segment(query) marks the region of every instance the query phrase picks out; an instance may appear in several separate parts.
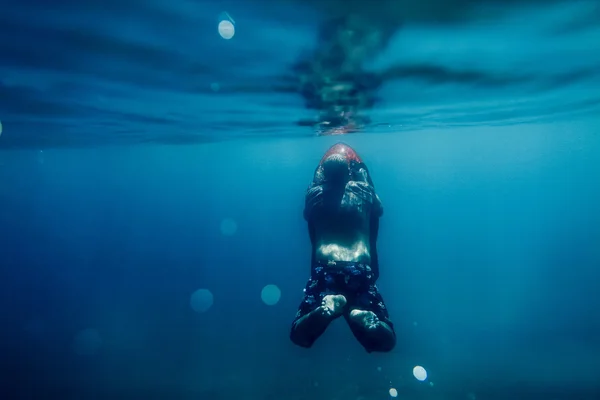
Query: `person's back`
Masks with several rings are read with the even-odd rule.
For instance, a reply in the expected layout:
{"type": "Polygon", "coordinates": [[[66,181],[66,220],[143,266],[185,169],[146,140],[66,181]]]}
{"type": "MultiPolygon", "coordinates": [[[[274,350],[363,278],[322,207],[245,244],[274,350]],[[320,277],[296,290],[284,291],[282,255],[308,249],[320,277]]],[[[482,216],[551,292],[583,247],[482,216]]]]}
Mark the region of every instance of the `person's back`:
{"type": "Polygon", "coordinates": [[[314,251],[316,260],[325,263],[332,261],[347,261],[362,262],[370,265],[369,232],[370,228],[369,213],[362,212],[355,207],[341,207],[342,201],[338,193],[328,193],[326,187],[322,196],[326,199],[332,197],[331,204],[325,204],[319,209],[314,211],[313,220],[315,247],[314,251]]]}
{"type": "Polygon", "coordinates": [[[291,339],[300,346],[310,347],[334,318],[344,315],[354,334],[367,351],[389,351],[395,346],[395,334],[385,306],[375,284],[379,275],[376,242],[382,208],[365,164],[348,145],[338,144],[329,149],[318,166],[312,183],[308,190],[304,215],[308,223],[312,249],[312,265],[311,276],[305,290],[305,296],[292,326],[291,339]]]}

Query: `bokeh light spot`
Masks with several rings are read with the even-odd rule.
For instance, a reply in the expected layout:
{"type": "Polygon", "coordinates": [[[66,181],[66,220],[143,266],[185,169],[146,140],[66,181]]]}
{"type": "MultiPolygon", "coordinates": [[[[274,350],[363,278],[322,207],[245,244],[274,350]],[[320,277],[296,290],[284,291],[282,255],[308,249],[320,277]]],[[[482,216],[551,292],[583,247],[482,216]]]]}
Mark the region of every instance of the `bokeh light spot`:
{"type": "Polygon", "coordinates": [[[390,388],[389,391],[390,396],[395,398],[396,396],[397,398],[398,394],[397,389],[393,388],[390,388]]]}
{"type": "Polygon", "coordinates": [[[191,295],[190,300],[190,305],[193,310],[198,313],[203,313],[207,311],[212,305],[214,300],[213,295],[208,289],[198,289],[191,295]]]}
{"type": "Polygon", "coordinates": [[[72,346],[74,351],[77,355],[84,356],[90,356],[96,354],[102,346],[102,339],[99,333],[96,329],[88,328],[89,329],[84,329],[78,332],[74,338],[72,346]]]}
{"type": "Polygon", "coordinates": [[[427,373],[425,369],[421,366],[415,366],[413,369],[413,374],[416,379],[420,381],[423,381],[427,379],[427,373]]]}
{"type": "Polygon", "coordinates": [[[262,301],[267,305],[273,305],[277,304],[281,296],[281,292],[279,288],[275,285],[270,284],[265,286],[262,290],[261,295],[262,301]]]}
{"type": "Polygon", "coordinates": [[[220,227],[221,233],[226,236],[230,236],[236,233],[237,229],[237,224],[234,219],[229,218],[227,218],[222,220],[220,227]]]}
{"type": "Polygon", "coordinates": [[[223,20],[219,22],[218,29],[219,33],[221,37],[227,40],[231,39],[234,36],[235,32],[235,27],[233,23],[229,20],[223,20]]]}

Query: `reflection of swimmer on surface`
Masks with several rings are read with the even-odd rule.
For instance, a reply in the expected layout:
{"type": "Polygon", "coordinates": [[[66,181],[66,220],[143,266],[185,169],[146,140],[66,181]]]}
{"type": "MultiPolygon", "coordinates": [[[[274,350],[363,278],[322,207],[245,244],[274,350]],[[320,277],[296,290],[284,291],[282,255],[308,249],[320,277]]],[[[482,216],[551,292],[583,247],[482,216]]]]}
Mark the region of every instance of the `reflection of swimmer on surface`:
{"type": "Polygon", "coordinates": [[[376,285],[379,274],[379,269],[376,245],[380,217],[383,209],[366,166],[352,148],[344,144],[339,143],[329,149],[316,169],[313,180],[306,194],[304,216],[307,221],[312,248],[311,276],[304,290],[304,297],[291,328],[291,340],[299,346],[310,347],[325,330],[331,321],[343,315],[356,338],[368,352],[378,351],[383,352],[392,350],[396,341],[396,336],[385,305],[376,285]]]}
{"type": "Polygon", "coordinates": [[[354,131],[369,123],[369,118],[360,113],[372,107],[375,102],[375,92],[381,84],[381,77],[364,69],[364,64],[377,55],[386,47],[393,34],[398,29],[398,24],[387,24],[380,21],[376,23],[368,18],[364,18],[356,14],[346,14],[329,19],[321,25],[316,49],[308,56],[299,61],[293,69],[298,79],[298,90],[304,98],[307,107],[318,111],[318,118],[300,121],[299,125],[316,126],[322,134],[341,134],[354,131]]]}

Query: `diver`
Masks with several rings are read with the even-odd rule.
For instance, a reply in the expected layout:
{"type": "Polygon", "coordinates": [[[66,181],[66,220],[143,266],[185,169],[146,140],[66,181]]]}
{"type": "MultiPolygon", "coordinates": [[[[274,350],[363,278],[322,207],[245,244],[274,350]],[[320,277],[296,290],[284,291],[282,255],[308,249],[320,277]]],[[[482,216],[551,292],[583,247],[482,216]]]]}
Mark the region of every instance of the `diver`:
{"type": "Polygon", "coordinates": [[[315,171],[313,180],[307,191],[305,199],[304,217],[307,221],[312,250],[311,259],[311,275],[304,290],[304,296],[292,325],[290,338],[293,342],[302,347],[311,347],[333,320],[343,315],[354,335],[367,352],[387,352],[394,348],[396,341],[395,331],[382,297],[376,285],[379,274],[379,269],[376,244],[380,218],[383,212],[381,201],[376,193],[366,165],[352,148],[345,144],[339,143],[330,148],[322,158],[315,171]]]}

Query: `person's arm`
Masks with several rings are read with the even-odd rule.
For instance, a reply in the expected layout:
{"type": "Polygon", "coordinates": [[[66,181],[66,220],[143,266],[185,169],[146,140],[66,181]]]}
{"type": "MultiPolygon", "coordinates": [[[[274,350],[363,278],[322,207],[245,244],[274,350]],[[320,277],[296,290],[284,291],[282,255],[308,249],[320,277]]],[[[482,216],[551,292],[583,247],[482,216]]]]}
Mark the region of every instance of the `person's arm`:
{"type": "Polygon", "coordinates": [[[311,216],[314,211],[316,207],[320,206],[323,202],[323,186],[321,185],[310,186],[306,193],[305,200],[305,206],[303,214],[305,220],[310,221],[311,216]]]}
{"type": "Polygon", "coordinates": [[[378,258],[377,243],[379,227],[379,216],[372,214],[371,218],[370,229],[370,246],[371,264],[371,268],[373,272],[375,281],[379,276],[379,263],[378,258]]]}
{"type": "Polygon", "coordinates": [[[312,216],[315,210],[315,208],[322,204],[323,200],[323,189],[322,185],[315,185],[314,181],[309,187],[306,193],[305,200],[305,206],[303,214],[305,219],[308,224],[308,229],[311,246],[313,250],[311,256],[311,263],[314,264],[315,260],[314,247],[315,249],[315,230],[312,216]]]}

